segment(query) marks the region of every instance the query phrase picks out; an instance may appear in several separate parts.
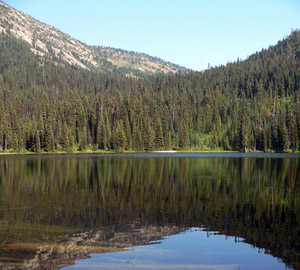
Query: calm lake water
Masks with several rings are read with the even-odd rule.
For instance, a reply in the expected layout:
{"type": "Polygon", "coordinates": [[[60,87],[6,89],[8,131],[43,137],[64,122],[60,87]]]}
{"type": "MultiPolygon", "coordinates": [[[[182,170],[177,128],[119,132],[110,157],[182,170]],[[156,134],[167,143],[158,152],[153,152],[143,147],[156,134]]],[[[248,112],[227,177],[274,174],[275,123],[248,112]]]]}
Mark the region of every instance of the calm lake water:
{"type": "Polygon", "coordinates": [[[300,269],[300,155],[238,154],[180,154],[97,155],[43,156],[28,156],[0,157],[0,269],[61,269],[65,270],[122,269],[300,269]]]}

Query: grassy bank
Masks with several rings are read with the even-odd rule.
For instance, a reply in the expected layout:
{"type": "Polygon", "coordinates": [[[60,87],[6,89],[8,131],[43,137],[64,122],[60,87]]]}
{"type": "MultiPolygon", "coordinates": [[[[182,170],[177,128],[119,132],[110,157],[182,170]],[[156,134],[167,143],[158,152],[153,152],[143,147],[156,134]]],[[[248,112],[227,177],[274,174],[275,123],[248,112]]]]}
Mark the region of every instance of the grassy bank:
{"type": "MultiPolygon", "coordinates": [[[[67,154],[118,154],[122,153],[126,154],[135,153],[239,153],[238,151],[234,151],[219,149],[187,149],[165,150],[142,151],[127,150],[123,151],[105,150],[101,150],[88,149],[80,151],[76,150],[70,151],[63,151],[59,150],[50,152],[42,151],[38,153],[29,151],[16,151],[10,150],[4,151],[0,151],[0,156],[9,155],[51,155],[56,154],[54,155],[67,154]]],[[[299,154],[300,152],[300,151],[288,151],[284,153],[292,153],[299,154]]],[[[259,151],[250,151],[247,153],[263,153],[265,152],[259,151]]],[[[277,153],[274,151],[269,151],[266,153],[277,153]]]]}

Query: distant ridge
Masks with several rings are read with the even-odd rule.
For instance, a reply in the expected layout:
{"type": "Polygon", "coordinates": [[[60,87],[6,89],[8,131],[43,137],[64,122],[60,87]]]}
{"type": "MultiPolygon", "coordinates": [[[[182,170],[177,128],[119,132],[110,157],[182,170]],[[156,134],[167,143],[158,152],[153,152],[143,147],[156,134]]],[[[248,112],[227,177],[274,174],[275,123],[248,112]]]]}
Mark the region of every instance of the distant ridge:
{"type": "MultiPolygon", "coordinates": [[[[276,44],[252,55],[243,61],[238,60],[225,66],[214,67],[202,72],[178,72],[171,76],[158,75],[161,71],[145,72],[131,67],[136,64],[133,59],[139,54],[112,49],[88,46],[1,3],[0,7],[1,19],[0,44],[0,151],[19,151],[24,150],[32,152],[75,151],[129,151],[212,150],[224,150],[246,152],[258,151],[269,152],[300,152],[300,31],[294,31],[286,38],[276,44]],[[106,50],[107,56],[100,52],[106,50]]],[[[145,65],[149,58],[142,56],[136,60],[145,65]]]]}
{"type": "Polygon", "coordinates": [[[124,75],[145,76],[155,74],[185,72],[189,70],[182,67],[152,56],[142,53],[133,52],[124,50],[101,46],[89,46],[77,40],[55,28],[39,21],[11,7],[0,0],[0,33],[9,33],[16,37],[21,39],[30,44],[32,50],[35,54],[43,57],[47,56],[51,57],[54,61],[63,62],[86,69],[108,72],[116,72],[124,75]]]}

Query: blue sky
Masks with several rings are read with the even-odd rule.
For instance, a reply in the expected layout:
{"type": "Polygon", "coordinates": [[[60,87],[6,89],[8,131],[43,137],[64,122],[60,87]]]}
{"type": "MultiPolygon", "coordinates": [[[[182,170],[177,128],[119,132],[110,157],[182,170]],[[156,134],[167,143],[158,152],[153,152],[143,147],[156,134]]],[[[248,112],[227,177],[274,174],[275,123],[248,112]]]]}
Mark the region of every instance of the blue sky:
{"type": "Polygon", "coordinates": [[[237,0],[108,0],[50,0],[4,0],[4,2],[26,13],[43,22],[50,24],[75,38],[89,45],[101,45],[146,53],[195,70],[201,70],[206,69],[209,63],[214,66],[234,61],[238,58],[245,59],[253,53],[276,43],[291,33],[291,29],[300,29],[300,0],[253,0],[249,1],[237,0]]]}

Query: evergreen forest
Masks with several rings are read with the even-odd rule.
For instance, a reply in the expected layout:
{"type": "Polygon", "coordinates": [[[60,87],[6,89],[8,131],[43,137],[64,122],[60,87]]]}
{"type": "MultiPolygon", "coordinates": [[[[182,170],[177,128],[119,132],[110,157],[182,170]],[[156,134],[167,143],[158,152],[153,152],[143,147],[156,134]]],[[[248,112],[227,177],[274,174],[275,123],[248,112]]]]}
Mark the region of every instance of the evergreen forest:
{"type": "Polygon", "coordinates": [[[0,151],[11,151],[50,152],[57,151],[112,150],[118,152],[128,151],[177,150],[222,150],[248,152],[255,151],[274,152],[284,152],[299,151],[300,133],[300,31],[293,31],[289,37],[268,48],[251,56],[246,60],[232,63],[200,72],[179,73],[174,75],[158,75],[141,78],[125,76],[115,73],[91,71],[64,63],[59,63],[47,56],[41,57],[34,54],[28,44],[8,34],[0,34],[0,151]]]}

